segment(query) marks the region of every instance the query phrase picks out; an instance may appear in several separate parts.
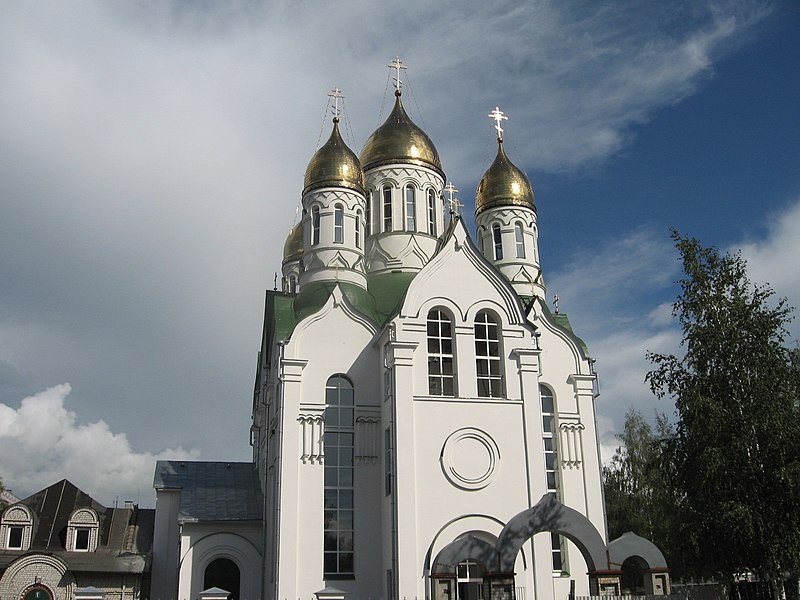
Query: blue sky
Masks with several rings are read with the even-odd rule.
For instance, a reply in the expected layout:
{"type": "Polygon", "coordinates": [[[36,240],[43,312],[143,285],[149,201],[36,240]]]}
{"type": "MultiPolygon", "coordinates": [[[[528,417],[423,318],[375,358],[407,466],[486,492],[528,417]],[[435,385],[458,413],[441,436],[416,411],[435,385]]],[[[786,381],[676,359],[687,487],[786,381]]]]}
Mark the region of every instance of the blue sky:
{"type": "Polygon", "coordinates": [[[98,2],[6,2],[0,10],[0,468],[0,478],[23,496],[65,476],[107,504],[117,496],[150,502],[153,461],[157,456],[246,461],[252,383],[266,287],[270,288],[300,195],[303,172],[318,143],[329,90],[336,85],[345,91],[345,138],[357,152],[386,113],[387,62],[399,54],[409,66],[404,104],[433,140],[471,220],[475,185],[495,155],[490,110],[497,105],[507,113],[506,147],[512,161],[528,173],[536,189],[544,280],[596,358],[602,386],[597,406],[605,452],[610,452],[627,407],[672,412],[669,403],[656,401],[643,384],[645,350],[676,351],[679,335],[669,317],[679,266],[668,236],[670,226],[726,250],[742,249],[756,282],[768,282],[797,305],[800,291],[796,258],[800,253],[800,68],[800,8],[795,2],[684,1],[664,2],[406,2],[401,4],[281,2],[98,2]]]}

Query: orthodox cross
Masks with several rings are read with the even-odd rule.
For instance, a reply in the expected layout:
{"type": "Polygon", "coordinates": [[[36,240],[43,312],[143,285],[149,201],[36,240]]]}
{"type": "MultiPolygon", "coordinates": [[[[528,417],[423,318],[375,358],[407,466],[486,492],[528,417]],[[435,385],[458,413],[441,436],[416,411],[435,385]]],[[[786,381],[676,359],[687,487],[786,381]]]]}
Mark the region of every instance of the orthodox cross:
{"type": "Polygon", "coordinates": [[[554,302],[555,314],[559,314],[559,298],[558,294],[554,294],[554,302]]]}
{"type": "Polygon", "coordinates": [[[449,209],[450,215],[458,214],[459,207],[463,206],[455,195],[458,191],[450,181],[443,190],[448,193],[448,197],[447,202],[449,209]]]}
{"type": "Polygon", "coordinates": [[[402,84],[400,74],[401,76],[401,70],[407,70],[407,68],[398,56],[396,56],[391,63],[387,66],[391,69],[395,69],[396,73],[394,78],[396,90],[400,91],[402,84]]]}
{"type": "Polygon", "coordinates": [[[346,98],[343,95],[341,90],[337,86],[327,95],[333,99],[334,103],[334,117],[337,118],[339,117],[339,111],[338,102],[340,98],[342,99],[346,98]]]}
{"type": "Polygon", "coordinates": [[[503,130],[501,127],[501,122],[504,120],[508,120],[508,117],[498,108],[500,107],[496,107],[488,116],[493,119],[496,123],[494,127],[497,131],[498,140],[502,142],[503,136],[503,130]]]}

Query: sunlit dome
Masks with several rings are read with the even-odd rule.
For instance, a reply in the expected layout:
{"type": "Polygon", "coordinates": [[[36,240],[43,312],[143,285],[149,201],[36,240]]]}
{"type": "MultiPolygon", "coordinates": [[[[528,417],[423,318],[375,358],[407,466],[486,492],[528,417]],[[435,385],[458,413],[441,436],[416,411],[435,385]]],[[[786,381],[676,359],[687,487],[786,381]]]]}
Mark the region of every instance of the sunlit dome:
{"type": "Polygon", "coordinates": [[[483,176],[478,185],[476,193],[476,216],[486,209],[498,206],[524,206],[535,210],[534,193],[531,183],[525,173],[511,163],[505,153],[502,138],[498,142],[498,151],[495,160],[483,176]]]}
{"type": "Polygon", "coordinates": [[[283,257],[284,261],[297,260],[301,257],[304,251],[303,229],[302,222],[298,222],[292,229],[289,234],[284,245],[283,257]]]}
{"type": "Polygon", "coordinates": [[[365,170],[387,164],[396,163],[409,163],[429,167],[442,174],[442,165],[437,151],[433,143],[424,131],[414,124],[403,108],[400,91],[395,91],[396,100],[393,110],[385,122],[369,137],[360,155],[360,161],[365,170]]]}
{"type": "Polygon", "coordinates": [[[344,142],[341,137],[338,125],[339,120],[336,116],[333,120],[333,129],[329,139],[314,155],[309,163],[305,173],[303,194],[321,187],[343,187],[353,189],[363,193],[364,189],[363,173],[360,162],[355,154],[344,142]]]}

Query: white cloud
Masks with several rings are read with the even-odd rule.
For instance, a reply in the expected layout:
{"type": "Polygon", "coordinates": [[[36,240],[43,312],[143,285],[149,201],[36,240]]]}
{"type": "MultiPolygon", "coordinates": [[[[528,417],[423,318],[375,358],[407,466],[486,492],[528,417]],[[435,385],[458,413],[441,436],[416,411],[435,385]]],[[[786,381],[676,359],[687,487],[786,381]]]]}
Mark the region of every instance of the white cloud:
{"type": "Polygon", "coordinates": [[[198,450],[185,450],[180,447],[164,450],[158,453],[134,452],[125,433],[114,433],[103,420],[80,424],[74,412],[67,410],[65,402],[71,391],[70,384],[61,384],[24,399],[17,410],[0,403],[0,470],[5,486],[11,488],[18,497],[24,497],[62,479],[66,478],[107,506],[113,505],[114,499],[140,501],[143,506],[151,505],[154,497],[152,483],[155,461],[160,458],[195,460],[200,455],[198,450]]]}
{"type": "MultiPolygon", "coordinates": [[[[797,261],[800,256],[800,198],[789,205],[782,211],[770,217],[765,238],[759,241],[749,241],[741,245],[741,252],[748,265],[748,275],[754,284],[769,284],[779,297],[786,297],[792,306],[800,309],[800,266],[797,261]]],[[[796,315],[789,328],[794,340],[800,341],[800,316],[796,315]]]]}

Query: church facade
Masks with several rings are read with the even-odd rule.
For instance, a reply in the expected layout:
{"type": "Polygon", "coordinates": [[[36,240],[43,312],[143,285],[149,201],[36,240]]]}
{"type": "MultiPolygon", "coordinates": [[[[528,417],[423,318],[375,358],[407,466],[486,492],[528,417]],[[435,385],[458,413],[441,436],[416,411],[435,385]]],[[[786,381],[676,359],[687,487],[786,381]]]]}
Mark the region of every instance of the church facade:
{"type": "MultiPolygon", "coordinates": [[[[548,309],[538,249],[539,228],[533,186],[505,153],[500,111],[495,108],[498,153],[478,185],[475,201],[476,235],[473,239],[457,213],[435,144],[406,114],[398,76],[393,110],[357,156],[341,139],[336,111],[329,140],[310,159],[302,191],[302,218],[289,235],[284,249],[282,290],[268,291],[253,399],[253,465],[227,467],[252,471],[254,479],[229,484],[241,493],[241,518],[216,518],[214,512],[197,506],[199,478],[185,476],[186,464],[159,462],[156,475],[157,503],[153,566],[153,598],[195,598],[205,588],[225,586],[206,573],[215,560],[235,563],[238,580],[234,598],[325,598],[467,600],[549,600],[574,594],[618,593],[621,562],[633,557],[644,562],[649,593],[668,593],[670,583],[662,554],[650,543],[633,535],[608,544],[595,417],[596,377],[588,350],[564,316],[548,309]]],[[[221,479],[226,469],[208,467],[221,479]]]]}

